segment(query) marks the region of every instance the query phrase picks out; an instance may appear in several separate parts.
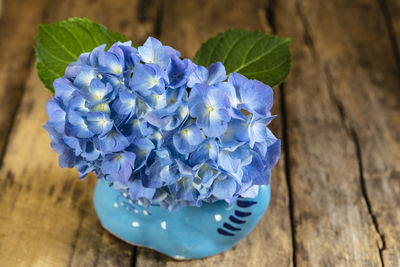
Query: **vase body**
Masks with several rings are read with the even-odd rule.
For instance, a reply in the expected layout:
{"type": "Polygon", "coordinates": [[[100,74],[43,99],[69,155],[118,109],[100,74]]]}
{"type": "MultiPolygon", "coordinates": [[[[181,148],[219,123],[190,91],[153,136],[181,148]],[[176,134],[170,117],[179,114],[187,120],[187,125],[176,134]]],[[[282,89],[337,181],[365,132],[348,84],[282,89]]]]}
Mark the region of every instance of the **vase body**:
{"type": "Polygon", "coordinates": [[[184,207],[175,212],[171,212],[158,206],[151,206],[147,209],[139,203],[134,204],[110,186],[103,180],[98,180],[94,194],[94,202],[96,211],[103,227],[119,238],[131,244],[150,248],[176,259],[191,259],[207,257],[224,251],[231,248],[239,241],[251,232],[263,215],[267,208],[270,200],[270,186],[260,186],[258,196],[254,198],[238,198],[231,206],[222,200],[211,204],[205,203],[200,208],[192,207],[184,207]]]}

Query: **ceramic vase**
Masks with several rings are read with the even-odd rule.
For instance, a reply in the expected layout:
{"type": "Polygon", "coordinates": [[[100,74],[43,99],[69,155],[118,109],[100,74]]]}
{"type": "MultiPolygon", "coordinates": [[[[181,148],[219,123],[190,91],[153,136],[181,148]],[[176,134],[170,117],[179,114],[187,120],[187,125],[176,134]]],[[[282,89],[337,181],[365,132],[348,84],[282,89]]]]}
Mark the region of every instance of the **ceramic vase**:
{"type": "Polygon", "coordinates": [[[200,208],[192,207],[184,207],[175,212],[171,212],[154,204],[146,209],[141,202],[133,203],[103,180],[99,180],[95,188],[94,197],[95,209],[103,227],[117,237],[133,245],[147,247],[179,260],[201,258],[220,253],[231,248],[238,242],[250,233],[259,221],[267,209],[270,199],[270,186],[260,186],[258,196],[254,198],[238,198],[231,206],[222,200],[211,204],[205,203],[200,208]]]}

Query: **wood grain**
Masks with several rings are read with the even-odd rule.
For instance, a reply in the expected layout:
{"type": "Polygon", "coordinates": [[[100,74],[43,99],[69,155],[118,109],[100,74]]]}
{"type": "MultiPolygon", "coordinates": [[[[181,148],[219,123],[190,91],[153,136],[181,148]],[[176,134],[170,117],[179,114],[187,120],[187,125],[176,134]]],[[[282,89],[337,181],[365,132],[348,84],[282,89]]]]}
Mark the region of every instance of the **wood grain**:
{"type": "Polygon", "coordinates": [[[0,104],[0,266],[270,266],[400,266],[400,59],[398,46],[400,35],[400,3],[395,0],[339,0],[333,1],[301,0],[285,1],[267,0],[245,1],[166,0],[77,0],[55,1],[0,0],[0,104]],[[41,127],[47,120],[44,107],[50,95],[38,79],[33,63],[33,43],[38,23],[58,21],[73,16],[84,16],[103,24],[112,30],[121,32],[140,45],[150,35],[159,37],[163,42],[180,50],[185,57],[192,57],[203,42],[217,33],[230,28],[261,30],[292,38],[293,69],[290,77],[283,87],[276,88],[273,113],[280,115],[272,124],[273,131],[285,141],[283,154],[272,175],[272,197],[269,209],[254,231],[230,251],[202,260],[178,262],[151,250],[130,246],[112,236],[101,227],[93,208],[92,195],[96,179],[92,174],[83,182],[78,179],[76,171],[58,168],[56,153],[50,148],[48,135],[41,127]]]}
{"type": "Polygon", "coordinates": [[[392,48],[394,58],[396,62],[397,68],[400,74],[400,14],[400,2],[395,0],[378,0],[379,5],[382,12],[383,19],[386,25],[386,31],[390,40],[392,48]]]}
{"type": "Polygon", "coordinates": [[[308,0],[307,1],[277,2],[275,14],[293,14],[289,19],[276,16],[278,33],[292,38],[293,60],[292,78],[285,86],[286,111],[290,154],[289,159],[295,216],[296,262],[299,266],[399,266],[399,183],[398,179],[399,157],[399,80],[389,40],[382,17],[375,14],[379,8],[378,2],[365,0],[324,2],[308,0]]]}
{"type": "MultiPolygon", "coordinates": [[[[126,266],[130,264],[133,253],[133,247],[110,235],[101,227],[94,210],[92,200],[93,190],[96,180],[92,175],[81,183],[75,170],[59,169],[56,154],[50,147],[47,133],[41,127],[47,120],[44,107],[50,95],[38,79],[36,70],[31,63],[28,81],[23,85],[26,89],[17,114],[8,144],[3,166],[0,172],[0,260],[1,266],[126,266]]],[[[154,6],[157,2],[142,4],[141,10],[147,14],[140,21],[138,16],[132,16],[132,10],[138,10],[139,1],[80,1],[53,1],[48,7],[48,22],[54,21],[73,16],[85,16],[108,25],[110,29],[124,33],[135,42],[140,42],[154,31],[155,11],[154,6]],[[110,17],[108,12],[122,15],[110,17]]]]}
{"type": "Polygon", "coordinates": [[[338,103],[338,108],[342,110],[343,117],[351,134],[357,150],[357,155],[361,172],[360,181],[363,192],[374,227],[374,231],[380,236],[376,248],[380,253],[382,264],[386,266],[400,266],[400,260],[400,166],[400,81],[399,70],[396,65],[396,58],[391,45],[390,32],[385,31],[386,25],[384,19],[380,16],[371,16],[380,6],[374,1],[355,1],[350,5],[342,1],[337,1],[331,7],[330,17],[333,25],[337,25],[336,30],[328,36],[326,32],[327,28],[323,27],[315,31],[318,40],[336,40],[334,54],[321,53],[321,58],[327,73],[327,80],[331,84],[334,97],[338,103]],[[349,66],[346,68],[338,68],[339,64],[349,66]],[[341,16],[340,21],[336,16],[340,12],[341,16]],[[339,11],[346,7],[346,12],[339,11]],[[355,24],[359,27],[349,27],[355,24]]]}
{"type": "Polygon", "coordinates": [[[23,90],[23,86],[28,74],[28,70],[30,65],[33,60],[33,50],[34,38],[37,32],[37,24],[43,20],[43,15],[47,0],[41,0],[33,1],[27,0],[5,0],[0,2],[0,52],[0,141],[0,167],[1,165],[1,159],[5,152],[6,143],[9,135],[15,113],[23,90]],[[22,20],[20,14],[25,14],[22,20]]]}
{"type": "MultiPolygon", "coordinates": [[[[284,168],[283,155],[278,165],[272,171],[272,194],[271,203],[265,215],[252,233],[232,249],[220,254],[202,260],[178,262],[151,250],[142,248],[137,249],[136,266],[292,266],[292,244],[289,214],[288,193],[284,168]]],[[[230,28],[243,28],[257,30],[263,30],[258,14],[263,13],[266,4],[262,1],[244,1],[235,1],[235,5],[231,5],[229,1],[170,1],[164,8],[161,34],[160,38],[165,43],[173,46],[180,51],[187,57],[192,57],[204,41],[218,33],[230,28]]],[[[273,113],[279,115],[279,94],[275,89],[275,101],[273,113]]],[[[280,137],[281,128],[279,118],[273,123],[273,131],[280,137]]]]}

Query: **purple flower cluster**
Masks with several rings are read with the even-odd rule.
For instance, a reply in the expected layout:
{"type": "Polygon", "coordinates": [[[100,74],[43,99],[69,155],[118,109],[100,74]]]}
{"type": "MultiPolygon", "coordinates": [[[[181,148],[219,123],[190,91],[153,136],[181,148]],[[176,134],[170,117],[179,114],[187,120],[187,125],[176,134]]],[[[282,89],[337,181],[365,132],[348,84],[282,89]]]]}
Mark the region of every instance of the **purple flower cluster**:
{"type": "Polygon", "coordinates": [[[89,53],[84,53],[65,70],[65,76],[54,81],[55,95],[46,105],[49,120],[44,127],[49,132],[52,147],[59,155],[60,167],[76,167],[82,180],[90,172],[95,172],[98,178],[105,179],[117,190],[127,194],[132,201],[141,201],[147,205],[154,204],[173,210],[183,206],[201,206],[203,202],[225,201],[230,204],[238,197],[256,197],[259,186],[269,184],[270,171],[280,156],[280,142],[266,126],[274,117],[270,112],[273,102],[273,92],[270,87],[256,80],[250,80],[237,73],[231,73],[228,79],[224,66],[219,62],[212,64],[208,67],[198,66],[188,59],[181,59],[178,51],[150,37],[145,44],[137,49],[131,46],[130,42],[114,44],[108,51],[104,51],[106,45],[99,46],[89,53]]]}

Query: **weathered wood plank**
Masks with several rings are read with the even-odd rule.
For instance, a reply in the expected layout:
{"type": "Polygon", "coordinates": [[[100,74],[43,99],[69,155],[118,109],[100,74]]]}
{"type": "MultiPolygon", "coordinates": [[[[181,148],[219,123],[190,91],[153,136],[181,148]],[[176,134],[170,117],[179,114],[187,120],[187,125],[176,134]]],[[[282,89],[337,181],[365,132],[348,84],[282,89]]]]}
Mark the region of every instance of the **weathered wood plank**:
{"type": "Polygon", "coordinates": [[[33,57],[33,48],[34,40],[37,30],[37,25],[42,19],[46,4],[46,0],[31,1],[29,0],[6,0],[0,2],[0,60],[1,63],[0,68],[0,166],[1,164],[1,159],[3,155],[9,132],[17,106],[21,96],[24,82],[27,76],[28,69],[33,57]],[[24,14],[23,19],[20,14],[24,14]]]}
{"type": "Polygon", "coordinates": [[[293,194],[296,247],[296,263],[300,266],[381,266],[399,266],[399,177],[400,156],[399,135],[399,80],[389,39],[381,16],[375,14],[380,9],[377,2],[368,0],[323,2],[314,0],[288,2],[278,1],[275,9],[278,33],[292,37],[293,62],[292,77],[286,85],[285,91],[290,169],[293,194]]]}
{"type": "MultiPolygon", "coordinates": [[[[360,0],[349,3],[342,1],[337,1],[329,7],[331,20],[336,29],[328,35],[327,31],[328,25],[322,24],[314,31],[317,38],[316,47],[325,45],[317,40],[323,40],[327,43],[336,39],[334,49],[329,53],[320,53],[322,62],[325,67],[328,81],[331,85],[334,97],[338,102],[338,106],[342,111],[348,128],[352,134],[357,150],[361,173],[361,184],[374,224],[374,229],[380,236],[378,248],[385,266],[400,266],[400,184],[399,180],[400,166],[400,77],[390,41],[390,33],[385,30],[384,18],[374,15],[379,6],[375,1],[360,0]],[[339,68],[344,64],[348,68],[339,68]],[[341,12],[345,8],[347,12],[341,12]]],[[[310,17],[310,21],[316,18],[310,17]]]]}
{"type": "Polygon", "coordinates": [[[51,3],[54,15],[50,14],[51,20],[56,21],[72,17],[85,17],[104,25],[111,30],[119,32],[125,35],[135,43],[143,43],[149,35],[154,35],[157,25],[157,18],[160,4],[160,0],[129,0],[117,1],[107,0],[103,1],[99,0],[86,0],[82,1],[75,0],[71,1],[55,1],[51,3]]]}
{"type": "Polygon", "coordinates": [[[383,17],[386,24],[386,30],[389,36],[393,52],[394,57],[397,65],[398,70],[400,73],[400,2],[395,0],[378,0],[383,17]]]}
{"type": "Polygon", "coordinates": [[[0,0],[0,20],[2,18],[3,12],[3,7],[4,1],[2,0],[0,0]]]}
{"type": "MultiPolygon", "coordinates": [[[[203,260],[177,262],[152,250],[141,248],[137,249],[136,266],[271,266],[292,266],[292,245],[288,201],[288,192],[284,168],[283,156],[272,173],[272,200],[267,212],[253,232],[232,249],[222,254],[210,257],[203,260]]],[[[268,27],[263,19],[263,26],[260,22],[258,14],[265,15],[264,10],[266,4],[262,1],[237,1],[233,4],[229,1],[185,1],[169,1],[165,4],[161,34],[160,38],[163,42],[180,50],[185,57],[192,57],[204,41],[216,34],[230,28],[241,28],[257,30],[261,30],[268,27]]],[[[279,114],[279,93],[275,89],[275,104],[273,110],[273,114],[279,114]]],[[[279,118],[272,125],[275,133],[281,136],[280,132],[281,128],[279,118]]]]}
{"type": "MultiPolygon", "coordinates": [[[[40,127],[46,122],[45,103],[51,96],[38,79],[36,70],[31,63],[29,79],[25,85],[26,91],[20,104],[0,174],[0,254],[1,264],[9,266],[126,266],[130,264],[134,248],[112,236],[102,228],[96,216],[92,202],[93,189],[96,181],[95,177],[91,176],[83,182],[78,179],[76,171],[58,168],[57,154],[51,150],[47,133],[40,127]]],[[[54,21],[73,16],[85,16],[105,24],[115,31],[120,31],[131,37],[134,42],[140,42],[154,31],[154,19],[157,2],[147,3],[139,9],[140,1],[80,1],[52,1],[48,11],[47,22],[54,21]],[[147,14],[141,17],[132,13],[132,9],[147,14]]]]}

